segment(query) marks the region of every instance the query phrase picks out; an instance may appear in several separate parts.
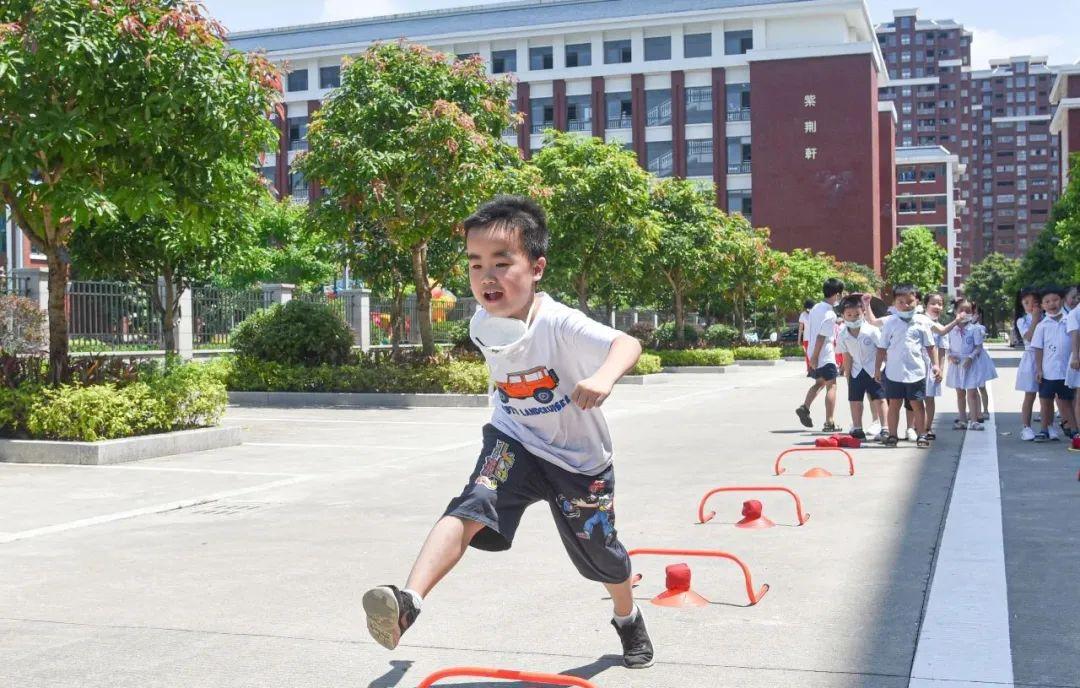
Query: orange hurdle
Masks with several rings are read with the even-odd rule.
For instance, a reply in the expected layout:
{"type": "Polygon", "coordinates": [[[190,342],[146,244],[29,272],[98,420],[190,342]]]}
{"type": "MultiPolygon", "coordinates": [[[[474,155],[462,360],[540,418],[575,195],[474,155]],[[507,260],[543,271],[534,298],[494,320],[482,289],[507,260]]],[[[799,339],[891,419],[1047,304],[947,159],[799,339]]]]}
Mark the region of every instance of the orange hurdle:
{"type": "MultiPolygon", "coordinates": [[[[743,574],[746,592],[751,606],[756,605],[764,596],[771,587],[767,584],[763,584],[759,590],[755,592],[751,573],[745,563],[735,555],[717,550],[662,549],[648,548],[637,548],[629,551],[628,556],[643,555],[684,556],[723,558],[735,562],[740,568],[743,574]]],[[[644,578],[638,573],[632,582],[636,583],[644,578]]]]}
{"type": "Polygon", "coordinates": [[[449,667],[435,672],[427,677],[420,683],[418,688],[429,688],[440,680],[451,677],[475,677],[500,679],[534,683],[582,688],[597,688],[593,683],[574,676],[537,673],[523,671],[477,667],[449,667]]]}
{"type": "MultiPolygon", "coordinates": [[[[786,455],[796,453],[825,452],[840,452],[847,458],[849,469],[849,476],[855,476],[855,470],[853,458],[846,449],[838,447],[796,447],[782,451],[776,459],[774,467],[774,474],[778,476],[786,471],[780,467],[781,461],[786,455]]],[[[803,476],[808,478],[831,477],[832,475],[829,471],[817,467],[809,470],[803,476]]]]}
{"type": "Polygon", "coordinates": [[[764,491],[778,491],[790,494],[794,499],[799,527],[804,525],[810,516],[803,511],[801,500],[795,492],[785,487],[771,486],[751,487],[733,486],[731,487],[722,487],[713,489],[704,495],[699,504],[698,515],[700,524],[704,524],[713,519],[716,515],[715,511],[705,514],[704,508],[709,498],[717,493],[747,491],[757,492],[764,491]]]}

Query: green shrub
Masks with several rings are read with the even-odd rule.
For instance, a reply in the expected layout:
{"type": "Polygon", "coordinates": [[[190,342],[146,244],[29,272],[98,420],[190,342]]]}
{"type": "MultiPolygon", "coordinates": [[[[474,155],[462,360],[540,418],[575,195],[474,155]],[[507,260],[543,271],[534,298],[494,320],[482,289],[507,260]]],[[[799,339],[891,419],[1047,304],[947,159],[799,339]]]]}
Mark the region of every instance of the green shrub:
{"type": "Polygon", "coordinates": [[[461,320],[449,321],[443,324],[443,328],[451,345],[455,348],[464,351],[480,351],[473,342],[470,337],[470,320],[461,320]]]}
{"type": "Polygon", "coordinates": [[[434,364],[418,362],[398,363],[383,361],[376,363],[369,361],[337,366],[325,365],[309,367],[262,361],[248,357],[238,357],[233,360],[227,376],[228,389],[238,391],[314,392],[336,392],[453,393],[484,394],[488,388],[488,374],[486,365],[480,361],[444,360],[434,364]]]}
{"type": "Polygon", "coordinates": [[[254,313],[237,326],[230,337],[230,342],[237,355],[267,361],[311,366],[344,363],[349,359],[353,342],[353,335],[347,324],[326,304],[292,300],[287,303],[254,313]]]}
{"type": "Polygon", "coordinates": [[[28,383],[20,387],[0,387],[0,436],[19,436],[26,433],[25,421],[30,407],[39,394],[41,389],[40,385],[28,383]]]}
{"type": "Polygon", "coordinates": [[[647,375],[661,372],[662,368],[661,358],[659,355],[648,353],[642,353],[637,363],[627,374],[632,375],[647,375]]]}
{"type": "MultiPolygon", "coordinates": [[[[656,347],[660,349],[666,349],[674,347],[678,345],[676,338],[676,330],[674,322],[668,322],[661,325],[655,330],[654,337],[656,347]]],[[[698,328],[688,323],[684,323],[683,329],[684,337],[683,347],[691,348],[697,345],[701,338],[700,332],[698,328]]]]}
{"type": "Polygon", "coordinates": [[[132,434],[135,427],[143,427],[154,413],[144,407],[140,408],[139,403],[147,399],[145,383],[138,383],[119,390],[112,382],[88,387],[68,386],[42,389],[38,398],[29,409],[25,425],[34,438],[62,440],[93,441],[123,437],[132,434]]]}
{"type": "Polygon", "coordinates": [[[731,365],[735,361],[734,353],[729,349],[715,349],[683,350],[663,350],[655,352],[659,357],[664,367],[694,366],[722,366],[731,365]]]}
{"type": "Polygon", "coordinates": [[[751,346],[739,347],[734,350],[734,355],[736,360],[756,360],[761,361],[778,360],[781,355],[781,350],[776,347],[751,346]]]}
{"type": "Polygon", "coordinates": [[[735,344],[738,337],[738,330],[733,326],[725,324],[717,324],[711,326],[706,330],[704,338],[709,345],[715,347],[730,347],[735,344]]]}
{"type": "Polygon", "coordinates": [[[151,381],[149,387],[152,394],[165,408],[163,421],[156,430],[183,429],[216,425],[220,421],[228,402],[226,388],[217,370],[197,364],[187,364],[170,369],[166,374],[151,381]]]}
{"type": "Polygon", "coordinates": [[[643,348],[651,347],[655,347],[655,336],[656,330],[651,322],[638,322],[627,329],[626,334],[638,339],[643,348]]]}
{"type": "Polygon", "coordinates": [[[797,357],[802,358],[805,356],[805,352],[800,345],[786,345],[781,348],[781,357],[797,357]]]}

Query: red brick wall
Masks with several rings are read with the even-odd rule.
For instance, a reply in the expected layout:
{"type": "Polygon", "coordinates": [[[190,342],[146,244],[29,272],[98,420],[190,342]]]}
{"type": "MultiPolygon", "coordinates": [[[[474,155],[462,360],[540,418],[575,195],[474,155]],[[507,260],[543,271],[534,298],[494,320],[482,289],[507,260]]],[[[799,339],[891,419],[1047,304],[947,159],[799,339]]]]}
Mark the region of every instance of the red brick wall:
{"type": "Polygon", "coordinates": [[[1067,98],[1080,98],[1080,75],[1069,75],[1065,78],[1067,79],[1066,86],[1067,98]]]}
{"type": "Polygon", "coordinates": [[[774,246],[785,251],[800,247],[829,252],[842,260],[859,262],[881,270],[881,226],[877,76],[870,54],[815,58],[751,62],[753,152],[752,176],[754,225],[771,227],[774,246]],[[817,134],[804,133],[804,121],[817,121],[817,134]],[[816,95],[816,107],[805,107],[804,95],[816,95]],[[809,147],[818,149],[816,159],[806,159],[805,150],[809,147]]]}
{"type": "MultiPolygon", "coordinates": [[[[1070,150],[1066,152],[1070,155],[1080,152],[1080,109],[1073,109],[1068,112],[1068,120],[1067,124],[1068,130],[1068,143],[1070,150]]],[[[1070,175],[1073,171],[1070,167],[1070,175]]],[[[1080,81],[1080,79],[1075,79],[1075,81],[1080,81]]]]}
{"type": "Polygon", "coordinates": [[[896,125],[891,112],[879,112],[879,170],[881,202],[880,225],[881,237],[880,248],[882,259],[896,244],[896,192],[895,131],[896,125]]]}

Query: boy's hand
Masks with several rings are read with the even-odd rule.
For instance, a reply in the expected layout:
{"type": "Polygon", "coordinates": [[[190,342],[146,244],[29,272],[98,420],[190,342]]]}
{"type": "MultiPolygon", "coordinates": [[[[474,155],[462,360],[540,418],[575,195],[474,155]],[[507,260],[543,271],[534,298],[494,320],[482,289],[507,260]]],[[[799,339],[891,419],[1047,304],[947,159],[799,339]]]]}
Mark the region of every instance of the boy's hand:
{"type": "Polygon", "coordinates": [[[1043,375],[1041,371],[1037,371],[1036,374],[1036,380],[1037,384],[1041,385],[1043,381],[1043,375]]]}
{"type": "Polygon", "coordinates": [[[968,358],[963,361],[962,366],[962,367],[967,368],[971,366],[973,359],[969,358],[968,358]]]}
{"type": "Polygon", "coordinates": [[[875,382],[876,381],[880,383],[882,380],[882,370],[877,370],[874,375],[875,382]]]}
{"type": "Polygon", "coordinates": [[[576,386],[571,395],[571,401],[584,410],[600,407],[611,393],[614,382],[593,376],[580,381],[576,386]]]}
{"type": "Polygon", "coordinates": [[[1074,370],[1080,370],[1080,358],[1073,356],[1070,362],[1070,367],[1074,370]]]}

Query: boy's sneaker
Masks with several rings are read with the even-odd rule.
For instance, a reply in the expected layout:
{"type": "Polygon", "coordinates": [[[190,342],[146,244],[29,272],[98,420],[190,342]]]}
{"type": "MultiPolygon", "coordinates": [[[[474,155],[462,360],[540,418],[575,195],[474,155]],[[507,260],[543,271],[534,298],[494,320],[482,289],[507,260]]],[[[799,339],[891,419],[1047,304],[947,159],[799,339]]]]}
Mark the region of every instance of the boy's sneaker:
{"type": "Polygon", "coordinates": [[[363,595],[362,604],[367,616],[367,626],[370,634],[379,644],[388,649],[396,648],[402,635],[415,621],[419,613],[411,596],[392,585],[371,588],[363,595]]]}
{"type": "Polygon", "coordinates": [[[1020,439],[1023,441],[1031,441],[1035,440],[1036,435],[1031,427],[1024,427],[1020,434],[1020,439]]]}
{"type": "Polygon", "coordinates": [[[622,644],[624,665],[631,669],[642,669],[652,666],[654,661],[654,650],[646,628],[643,615],[639,609],[635,609],[636,614],[634,619],[624,625],[620,625],[613,619],[611,623],[615,628],[620,638],[622,644]]]}
{"type": "Polygon", "coordinates": [[[968,426],[968,430],[975,431],[981,431],[985,429],[984,423],[977,421],[971,421],[968,426]]]}
{"type": "Polygon", "coordinates": [[[908,428],[906,432],[905,439],[910,442],[915,442],[918,440],[918,436],[914,428],[908,428]]]}
{"type": "Polygon", "coordinates": [[[860,428],[853,428],[850,434],[852,437],[861,441],[867,441],[867,434],[860,428]]]}
{"type": "Polygon", "coordinates": [[[1048,439],[1052,441],[1060,441],[1062,438],[1061,432],[1055,427],[1051,426],[1048,432],[1048,439]]]}
{"type": "Polygon", "coordinates": [[[796,409],[796,413],[801,423],[804,427],[811,428],[814,426],[811,418],[809,409],[804,405],[802,405],[796,409]]]}
{"type": "Polygon", "coordinates": [[[876,438],[877,441],[883,443],[886,441],[889,436],[887,430],[883,428],[877,435],[876,438]]]}
{"type": "Polygon", "coordinates": [[[875,436],[881,433],[884,429],[882,425],[877,422],[873,422],[866,430],[866,434],[869,436],[875,436]]]}
{"type": "Polygon", "coordinates": [[[822,432],[827,433],[837,433],[841,432],[841,428],[833,422],[826,422],[822,428],[822,432]]]}
{"type": "Polygon", "coordinates": [[[1050,436],[1048,432],[1044,431],[1040,431],[1040,432],[1034,435],[1033,441],[1036,443],[1041,443],[1046,442],[1050,440],[1050,436]]]}

